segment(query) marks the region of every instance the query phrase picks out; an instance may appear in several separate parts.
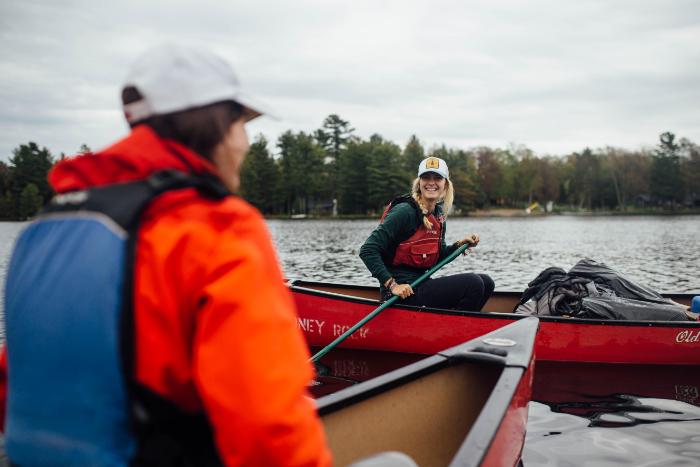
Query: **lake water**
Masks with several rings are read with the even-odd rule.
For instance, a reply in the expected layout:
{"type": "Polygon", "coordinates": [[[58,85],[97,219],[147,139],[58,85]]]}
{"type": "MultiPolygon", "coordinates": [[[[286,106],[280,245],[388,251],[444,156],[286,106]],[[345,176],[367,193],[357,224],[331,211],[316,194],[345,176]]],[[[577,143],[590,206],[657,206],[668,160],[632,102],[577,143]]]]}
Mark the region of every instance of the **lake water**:
{"type": "MultiPolygon", "coordinates": [[[[469,256],[459,258],[438,272],[436,276],[464,271],[487,272],[495,281],[497,290],[524,290],[527,283],[546,267],[557,266],[568,269],[581,259],[587,257],[604,263],[638,282],[642,282],[661,292],[700,292],[700,216],[654,217],[589,217],[554,216],[527,218],[457,218],[448,220],[447,241],[451,243],[471,232],[479,233],[481,241],[469,256]]],[[[268,223],[288,277],[376,285],[357,255],[360,247],[376,224],[376,220],[334,221],[319,220],[287,221],[272,220],[268,223]]]]}
{"type": "MultiPolygon", "coordinates": [[[[595,366],[559,367],[541,365],[536,369],[534,399],[531,403],[523,462],[525,466],[637,465],[654,466],[700,466],[700,368],[595,366]]],[[[659,291],[700,293],[700,216],[658,217],[559,217],[527,218],[455,218],[448,221],[447,240],[452,242],[471,232],[479,233],[482,242],[469,256],[459,258],[436,275],[467,271],[486,272],[495,280],[497,290],[521,290],[543,269],[550,266],[569,268],[582,258],[588,257],[607,264],[635,281],[646,284],[659,291]]],[[[287,278],[375,285],[373,280],[357,256],[359,248],[377,221],[373,220],[340,221],[320,220],[285,221],[271,219],[268,224],[287,278]]],[[[3,283],[12,244],[22,226],[18,223],[0,223],[0,279],[3,283]]]]}

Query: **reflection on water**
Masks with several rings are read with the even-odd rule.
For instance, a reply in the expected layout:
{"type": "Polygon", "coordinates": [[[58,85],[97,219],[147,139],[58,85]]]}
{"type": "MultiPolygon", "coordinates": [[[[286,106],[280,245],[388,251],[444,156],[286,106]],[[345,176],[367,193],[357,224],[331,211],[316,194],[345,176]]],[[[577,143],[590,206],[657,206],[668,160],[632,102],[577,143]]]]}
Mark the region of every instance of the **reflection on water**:
{"type": "MultiPolygon", "coordinates": [[[[315,363],[316,377],[310,389],[311,394],[316,398],[333,393],[345,388],[381,375],[423,359],[425,356],[414,354],[405,354],[389,352],[352,349],[335,349],[315,363]]],[[[311,348],[311,354],[314,354],[322,348],[311,348]]]]}
{"type": "Polygon", "coordinates": [[[523,453],[523,463],[526,467],[535,466],[640,466],[696,466],[700,464],[700,408],[683,402],[660,399],[642,399],[636,400],[640,407],[645,407],[642,412],[626,411],[605,416],[622,424],[614,428],[591,426],[590,420],[565,413],[558,413],[545,403],[530,402],[526,441],[523,453]]]}
{"type": "MultiPolygon", "coordinates": [[[[656,217],[583,217],[554,216],[537,218],[455,218],[448,221],[447,238],[448,244],[471,232],[480,233],[481,243],[469,256],[458,259],[436,274],[448,274],[469,270],[489,273],[494,279],[498,290],[522,290],[542,270],[551,266],[569,268],[582,258],[588,257],[605,263],[634,280],[650,286],[659,292],[700,292],[700,216],[656,217]]],[[[333,221],[325,220],[283,221],[274,219],[268,223],[288,278],[376,285],[357,255],[360,247],[376,224],[376,220],[333,221]]]]}
{"type": "MultiPolygon", "coordinates": [[[[698,393],[700,386],[700,367],[689,367],[599,364],[570,364],[558,362],[540,362],[536,365],[532,400],[530,404],[526,439],[523,455],[523,466],[622,466],[656,465],[700,466],[700,400],[698,393]]],[[[422,356],[349,349],[335,349],[318,362],[316,383],[309,389],[315,397],[323,396],[419,360],[422,356]]]]}
{"type": "Polygon", "coordinates": [[[533,388],[533,401],[530,405],[526,442],[523,454],[524,465],[592,465],[677,465],[681,466],[700,465],[700,399],[698,394],[700,387],[700,367],[597,364],[542,363],[537,363],[533,388]]]}

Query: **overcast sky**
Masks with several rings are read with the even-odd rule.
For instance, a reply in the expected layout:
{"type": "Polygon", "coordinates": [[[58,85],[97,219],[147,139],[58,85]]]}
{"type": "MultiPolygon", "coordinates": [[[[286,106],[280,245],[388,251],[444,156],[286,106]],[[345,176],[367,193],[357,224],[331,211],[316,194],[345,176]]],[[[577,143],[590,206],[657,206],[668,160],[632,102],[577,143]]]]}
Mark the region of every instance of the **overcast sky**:
{"type": "Polygon", "coordinates": [[[314,131],[331,112],[349,120],[361,138],[377,133],[403,146],[414,133],[428,146],[441,143],[454,147],[526,145],[538,154],[560,154],[608,145],[632,149],[656,144],[660,133],[667,130],[700,143],[700,0],[643,0],[379,1],[230,1],[65,1],[1,0],[0,11],[0,158],[5,160],[18,145],[32,140],[56,153],[74,154],[83,142],[97,150],[126,134],[119,101],[120,90],[130,62],[147,47],[170,41],[211,48],[233,63],[246,89],[282,117],[279,122],[262,117],[248,126],[251,136],[261,132],[274,141],[284,130],[314,131]]]}

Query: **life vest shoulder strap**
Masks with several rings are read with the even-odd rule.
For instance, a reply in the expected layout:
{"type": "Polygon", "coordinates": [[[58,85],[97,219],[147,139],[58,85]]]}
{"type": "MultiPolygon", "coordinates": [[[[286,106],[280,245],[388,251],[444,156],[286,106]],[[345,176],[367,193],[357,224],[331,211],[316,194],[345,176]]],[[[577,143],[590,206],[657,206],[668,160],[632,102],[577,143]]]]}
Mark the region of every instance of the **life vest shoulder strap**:
{"type": "Polygon", "coordinates": [[[188,188],[195,188],[202,196],[212,199],[220,199],[231,194],[218,179],[212,175],[202,174],[189,174],[175,170],[163,170],[155,173],[148,178],[143,180],[113,184],[59,194],[53,197],[43,209],[41,214],[82,211],[91,212],[99,212],[106,215],[128,232],[132,232],[137,229],[141,215],[151,202],[158,196],[169,191],[188,188]]]}
{"type": "Polygon", "coordinates": [[[411,205],[414,209],[417,215],[416,227],[422,223],[423,215],[422,211],[413,197],[409,194],[403,194],[392,199],[386,206],[384,210],[380,219],[380,224],[382,223],[390,211],[396,206],[403,203],[407,203],[411,205]]]}

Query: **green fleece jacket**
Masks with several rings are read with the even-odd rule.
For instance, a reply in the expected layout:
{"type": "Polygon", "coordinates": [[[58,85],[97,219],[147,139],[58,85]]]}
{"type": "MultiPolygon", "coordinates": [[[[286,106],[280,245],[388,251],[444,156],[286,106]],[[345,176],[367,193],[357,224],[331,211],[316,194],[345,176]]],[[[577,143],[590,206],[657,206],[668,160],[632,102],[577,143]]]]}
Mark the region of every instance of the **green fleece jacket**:
{"type": "MultiPolygon", "coordinates": [[[[411,236],[416,230],[422,221],[422,215],[411,203],[405,202],[392,207],[382,223],[377,226],[364,243],[360,249],[359,256],[371,273],[373,277],[377,278],[380,284],[382,295],[384,291],[384,284],[391,276],[400,284],[409,284],[422,275],[428,269],[419,269],[401,265],[397,266],[391,265],[397,246],[411,236]]],[[[441,237],[440,260],[450,254],[457,248],[454,244],[449,246],[445,244],[446,222],[442,230],[441,237]]],[[[442,206],[438,205],[435,210],[434,217],[439,218],[442,213],[442,206]]]]}

